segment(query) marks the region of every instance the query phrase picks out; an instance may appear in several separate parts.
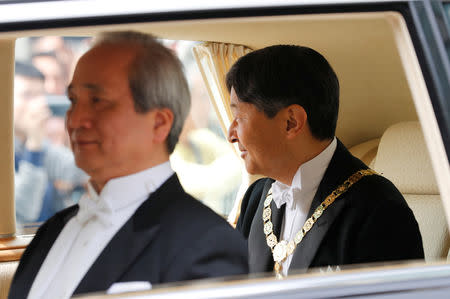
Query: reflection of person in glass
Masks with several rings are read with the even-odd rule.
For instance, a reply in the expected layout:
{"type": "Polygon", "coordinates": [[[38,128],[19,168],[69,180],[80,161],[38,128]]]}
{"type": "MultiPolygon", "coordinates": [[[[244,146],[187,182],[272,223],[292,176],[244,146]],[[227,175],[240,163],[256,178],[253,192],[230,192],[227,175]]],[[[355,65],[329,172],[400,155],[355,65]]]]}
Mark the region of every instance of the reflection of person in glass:
{"type": "Polygon", "coordinates": [[[248,54],[237,61],[227,75],[227,86],[231,92],[231,109],[234,119],[229,129],[229,141],[237,143],[248,172],[268,176],[250,186],[243,200],[241,212],[237,227],[249,241],[250,272],[264,272],[274,270],[277,275],[286,275],[292,269],[335,266],[347,264],[409,259],[423,259],[424,255],[421,237],[417,222],[403,197],[391,182],[370,170],[364,163],[350,154],[345,147],[335,136],[339,102],[339,84],[336,75],[324,57],[312,49],[296,46],[272,46],[248,54]]]}
{"type": "Polygon", "coordinates": [[[222,215],[228,215],[241,182],[241,163],[223,136],[215,133],[211,128],[215,124],[210,116],[211,110],[208,94],[200,73],[194,64],[190,64],[188,71],[189,80],[192,98],[192,106],[186,121],[178,144],[170,158],[174,169],[180,175],[180,180],[185,190],[222,215]]]}
{"type": "Polygon", "coordinates": [[[139,282],[142,287],[149,288],[152,284],[247,273],[248,268],[246,241],[223,219],[184,191],[170,165],[169,156],[176,144],[190,105],[189,91],[179,60],[166,48],[149,35],[133,32],[116,32],[103,35],[91,49],[80,58],[67,92],[72,103],[65,117],[76,164],[89,174],[88,194],[80,199],[79,204],[64,210],[53,217],[41,227],[23,255],[12,283],[9,298],[68,298],[74,294],[115,289],[117,285],[124,287],[129,282],[139,282]]]}
{"type": "Polygon", "coordinates": [[[44,74],[45,80],[45,92],[48,94],[60,95],[64,95],[65,89],[67,82],[67,75],[65,71],[65,68],[62,64],[57,58],[55,52],[45,52],[41,53],[37,53],[33,54],[32,61],[34,66],[40,70],[44,74]]]}
{"type": "Polygon", "coordinates": [[[56,212],[74,203],[78,197],[72,192],[79,187],[81,193],[82,186],[86,181],[86,176],[80,169],[75,166],[73,156],[68,148],[53,145],[46,138],[46,132],[47,120],[51,117],[51,113],[44,97],[44,77],[36,68],[29,64],[17,62],[15,67],[14,110],[15,158],[15,187],[16,215],[19,223],[40,221],[44,221],[56,212]]]}
{"type": "MultiPolygon", "coordinates": [[[[46,53],[51,56],[55,56],[59,65],[64,68],[63,75],[59,80],[63,80],[65,77],[65,84],[66,84],[70,76],[73,72],[73,68],[75,63],[75,56],[79,54],[73,49],[74,44],[70,45],[66,41],[68,37],[56,36],[39,36],[41,37],[31,38],[31,50],[33,54],[32,56],[41,53],[45,54],[46,53]]],[[[61,72],[60,67],[57,66],[57,72],[61,72]]],[[[65,91],[66,85],[63,85],[63,94],[65,91]]],[[[79,40],[81,38],[73,37],[69,37],[79,40]]],[[[54,65],[50,67],[55,67],[54,62],[49,62],[54,65]]],[[[40,69],[38,65],[38,69],[40,69]]]]}

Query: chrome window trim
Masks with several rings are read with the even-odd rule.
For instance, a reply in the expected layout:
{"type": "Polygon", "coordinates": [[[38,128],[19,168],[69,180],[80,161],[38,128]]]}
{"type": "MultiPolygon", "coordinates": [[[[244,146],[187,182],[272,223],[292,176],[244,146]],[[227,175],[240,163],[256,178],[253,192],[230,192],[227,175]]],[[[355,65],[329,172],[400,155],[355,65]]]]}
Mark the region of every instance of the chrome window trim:
{"type": "Polygon", "coordinates": [[[238,0],[216,1],[205,0],[185,1],[177,0],[155,1],[151,1],[129,0],[125,1],[97,0],[66,0],[64,1],[20,1],[16,2],[8,1],[0,1],[0,24],[36,21],[44,21],[79,18],[92,17],[121,16],[143,14],[198,11],[219,10],[224,9],[257,8],[271,7],[275,5],[278,7],[285,7],[295,5],[306,5],[347,4],[351,3],[358,4],[392,2],[388,0],[367,0],[363,1],[359,0],[343,0],[339,1],[321,0],[284,0],[281,2],[276,2],[269,0],[250,0],[242,1],[238,0]]]}

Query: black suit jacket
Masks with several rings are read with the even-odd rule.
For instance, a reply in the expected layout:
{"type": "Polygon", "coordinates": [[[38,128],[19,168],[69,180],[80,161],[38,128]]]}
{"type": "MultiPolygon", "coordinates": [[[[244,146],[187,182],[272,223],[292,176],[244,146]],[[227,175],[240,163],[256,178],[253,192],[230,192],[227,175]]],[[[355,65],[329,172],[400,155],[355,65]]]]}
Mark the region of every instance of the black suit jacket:
{"type": "MultiPolygon", "coordinates": [[[[223,219],[184,191],[178,180],[177,176],[173,175],[140,206],[135,213],[123,226],[112,239],[88,271],[73,294],[107,290],[114,282],[139,281],[148,281],[154,284],[211,277],[234,275],[248,273],[247,246],[245,239],[223,219]]],[[[66,223],[78,212],[77,205],[59,212],[51,218],[41,227],[23,255],[12,282],[9,295],[10,299],[26,298],[40,267],[54,242],[66,223]]]]}
{"type": "MultiPolygon", "coordinates": [[[[379,175],[372,175],[363,178],[352,186],[331,205],[327,209],[301,241],[294,252],[289,269],[304,269],[314,267],[410,259],[423,259],[424,255],[421,235],[415,217],[401,194],[390,181],[379,175]]],[[[272,271],[274,263],[263,230],[262,210],[264,200],[274,180],[266,178],[257,181],[248,188],[242,203],[240,217],[237,224],[237,229],[248,239],[249,247],[249,265],[251,273],[272,271]]],[[[308,216],[310,217],[318,205],[338,186],[358,170],[368,168],[365,164],[351,155],[342,143],[338,140],[336,151],[333,156],[315,195],[308,216]]],[[[273,201],[271,204],[274,232],[279,240],[285,205],[278,209],[273,201]]]]}

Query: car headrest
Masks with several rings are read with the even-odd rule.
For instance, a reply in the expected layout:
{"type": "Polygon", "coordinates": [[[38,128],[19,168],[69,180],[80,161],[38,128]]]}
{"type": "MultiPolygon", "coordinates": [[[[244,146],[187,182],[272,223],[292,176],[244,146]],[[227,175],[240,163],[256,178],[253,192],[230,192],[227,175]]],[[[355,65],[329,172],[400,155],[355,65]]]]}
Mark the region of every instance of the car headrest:
{"type": "Polygon", "coordinates": [[[393,182],[400,191],[405,194],[439,194],[439,190],[435,178],[428,152],[419,122],[412,121],[410,122],[404,122],[393,125],[386,130],[380,140],[378,151],[374,165],[375,170],[393,182]]]}
{"type": "Polygon", "coordinates": [[[373,167],[374,160],[376,156],[380,139],[381,138],[375,138],[359,144],[355,145],[348,149],[351,153],[354,156],[358,158],[371,168],[373,167]]]}

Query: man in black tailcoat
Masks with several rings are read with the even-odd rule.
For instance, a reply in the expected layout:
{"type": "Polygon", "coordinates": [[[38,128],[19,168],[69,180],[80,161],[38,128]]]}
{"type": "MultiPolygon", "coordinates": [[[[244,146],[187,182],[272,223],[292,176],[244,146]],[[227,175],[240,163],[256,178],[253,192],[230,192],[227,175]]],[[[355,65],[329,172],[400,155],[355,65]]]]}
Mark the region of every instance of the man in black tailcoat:
{"type": "Polygon", "coordinates": [[[231,93],[231,111],[234,118],[229,129],[229,141],[237,144],[249,174],[260,174],[268,177],[257,181],[249,187],[243,199],[237,229],[248,239],[250,272],[274,271],[277,276],[287,275],[290,270],[344,265],[350,264],[409,259],[424,259],[424,254],[420,232],[413,214],[401,194],[391,182],[368,168],[363,162],[352,156],[335,135],[339,103],[339,84],[336,74],[323,56],[310,48],[298,46],[278,45],[258,50],[241,57],[227,74],[227,86],[231,93]]]}

